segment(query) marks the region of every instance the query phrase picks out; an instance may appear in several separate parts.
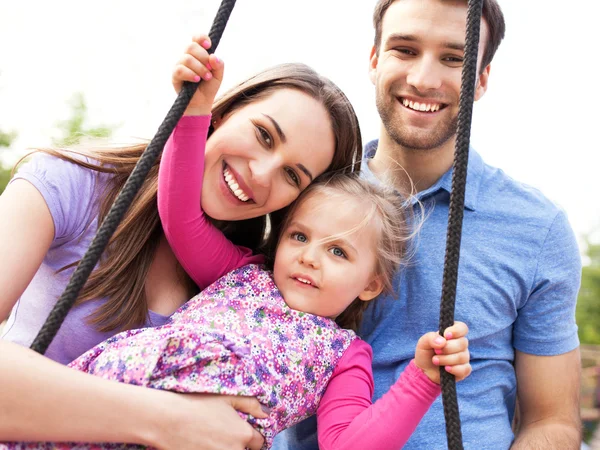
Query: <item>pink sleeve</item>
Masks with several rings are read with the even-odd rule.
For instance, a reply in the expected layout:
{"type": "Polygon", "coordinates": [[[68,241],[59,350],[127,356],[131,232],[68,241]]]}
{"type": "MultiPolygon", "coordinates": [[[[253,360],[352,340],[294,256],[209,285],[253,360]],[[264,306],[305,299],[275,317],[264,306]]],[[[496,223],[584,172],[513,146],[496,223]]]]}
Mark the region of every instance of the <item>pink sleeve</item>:
{"type": "Polygon", "coordinates": [[[351,345],[336,368],[317,411],[317,423],[319,447],[322,450],[334,449],[345,450],[372,448],[381,449],[401,449],[440,392],[440,386],[432,382],[412,361],[389,391],[373,404],[371,402],[374,384],[371,366],[372,350],[364,341],[356,340],[351,345]]]}
{"type": "Polygon", "coordinates": [[[204,153],[211,116],[183,116],[166,144],[163,153],[159,169],[158,190],[158,209],[165,235],[179,262],[201,290],[232,270],[247,264],[264,262],[261,255],[252,255],[251,250],[244,247],[237,246],[230,241],[215,227],[209,221],[201,209],[201,195],[204,167],[204,153]]]}

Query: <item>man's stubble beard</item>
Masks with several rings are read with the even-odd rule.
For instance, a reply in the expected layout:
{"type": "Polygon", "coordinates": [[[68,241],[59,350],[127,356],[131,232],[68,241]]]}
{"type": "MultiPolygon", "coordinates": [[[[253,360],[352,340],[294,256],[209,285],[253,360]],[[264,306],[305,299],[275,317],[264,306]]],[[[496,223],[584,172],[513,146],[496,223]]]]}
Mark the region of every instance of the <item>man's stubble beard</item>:
{"type": "Polygon", "coordinates": [[[396,107],[402,107],[394,96],[391,105],[388,99],[390,98],[378,92],[376,100],[376,105],[382,122],[387,132],[391,139],[404,148],[412,150],[432,150],[440,147],[455,136],[457,130],[458,116],[451,117],[441,123],[434,130],[423,130],[420,132],[411,131],[402,122],[401,116],[397,112],[396,107]]]}

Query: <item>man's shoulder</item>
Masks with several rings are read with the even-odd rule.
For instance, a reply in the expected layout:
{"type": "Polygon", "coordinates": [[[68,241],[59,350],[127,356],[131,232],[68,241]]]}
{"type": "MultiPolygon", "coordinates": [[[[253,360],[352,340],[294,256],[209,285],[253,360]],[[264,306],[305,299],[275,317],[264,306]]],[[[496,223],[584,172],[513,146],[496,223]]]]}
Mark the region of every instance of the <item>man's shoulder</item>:
{"type": "Polygon", "coordinates": [[[527,183],[517,180],[501,169],[483,162],[483,167],[480,176],[478,198],[478,209],[492,212],[525,214],[529,216],[541,216],[549,218],[555,217],[562,209],[559,205],[549,198],[539,189],[527,183]]]}

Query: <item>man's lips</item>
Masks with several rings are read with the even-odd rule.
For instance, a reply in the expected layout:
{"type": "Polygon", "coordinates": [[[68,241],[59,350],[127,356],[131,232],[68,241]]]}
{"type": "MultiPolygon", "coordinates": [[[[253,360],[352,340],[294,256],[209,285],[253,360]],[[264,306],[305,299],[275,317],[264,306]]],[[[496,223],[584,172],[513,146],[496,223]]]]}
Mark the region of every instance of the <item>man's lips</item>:
{"type": "Polygon", "coordinates": [[[432,114],[437,112],[449,106],[445,103],[444,103],[431,99],[424,98],[408,97],[400,96],[396,98],[405,108],[415,112],[432,114]]]}

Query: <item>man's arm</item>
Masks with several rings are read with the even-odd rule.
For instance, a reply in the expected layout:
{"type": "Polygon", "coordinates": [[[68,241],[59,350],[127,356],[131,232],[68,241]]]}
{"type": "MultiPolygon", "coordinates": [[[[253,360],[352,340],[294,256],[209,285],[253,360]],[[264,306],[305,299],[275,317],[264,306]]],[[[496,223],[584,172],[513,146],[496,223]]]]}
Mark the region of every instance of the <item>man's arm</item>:
{"type": "Polygon", "coordinates": [[[581,365],[579,348],[564,354],[553,356],[536,356],[515,350],[515,367],[517,379],[517,396],[519,411],[519,427],[511,450],[549,450],[554,449],[561,450],[580,449],[581,439],[580,402],[579,403],[581,365]]]}

